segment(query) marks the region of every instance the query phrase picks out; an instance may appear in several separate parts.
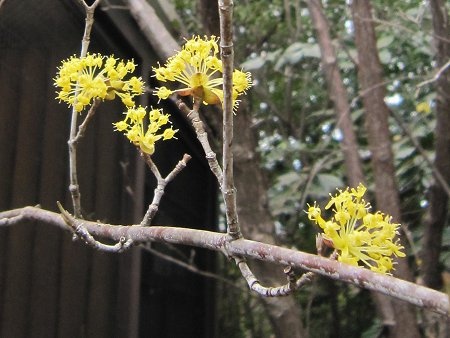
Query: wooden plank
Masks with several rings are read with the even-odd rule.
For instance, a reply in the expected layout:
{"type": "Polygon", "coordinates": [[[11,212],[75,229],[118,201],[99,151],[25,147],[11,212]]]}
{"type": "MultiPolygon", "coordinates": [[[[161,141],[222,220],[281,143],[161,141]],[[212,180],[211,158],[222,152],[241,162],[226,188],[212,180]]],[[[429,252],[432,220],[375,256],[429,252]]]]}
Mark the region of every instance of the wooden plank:
{"type": "Polygon", "coordinates": [[[57,337],[86,337],[86,308],[89,296],[89,276],[91,268],[91,259],[92,253],[85,244],[78,242],[73,242],[70,235],[64,234],[63,239],[61,253],[60,272],[59,307],[58,326],[57,337]]]}
{"type": "MultiPolygon", "coordinates": [[[[18,109],[16,113],[19,123],[17,132],[16,153],[14,164],[12,200],[12,207],[36,204],[38,195],[37,183],[39,174],[41,128],[39,128],[41,116],[34,110],[42,104],[42,92],[38,82],[40,70],[38,60],[32,50],[18,51],[23,53],[23,64],[17,65],[22,70],[21,77],[20,99],[16,103],[18,109]]],[[[33,261],[33,248],[34,224],[27,223],[22,226],[18,226],[9,230],[7,247],[6,278],[4,297],[4,312],[1,331],[3,336],[14,337],[22,337],[27,335],[28,326],[22,324],[30,321],[29,305],[30,284],[33,261]]]]}
{"type": "MultiPolygon", "coordinates": [[[[0,210],[5,210],[11,207],[11,203],[10,196],[12,192],[12,180],[14,164],[14,160],[16,144],[11,140],[15,140],[15,136],[17,132],[18,119],[16,118],[17,114],[17,102],[19,101],[20,69],[22,54],[17,51],[10,48],[6,49],[4,32],[0,32],[0,42],[3,42],[0,54],[0,154],[0,210]]],[[[9,231],[8,227],[0,229],[0,327],[2,327],[2,320],[4,312],[5,303],[4,299],[6,287],[6,281],[7,248],[7,242],[9,231]]]]}
{"type": "MultiPolygon", "coordinates": [[[[68,125],[69,115],[66,107],[59,105],[55,99],[55,90],[50,80],[51,76],[56,70],[56,66],[60,58],[56,60],[42,51],[48,61],[46,65],[42,65],[43,75],[41,79],[46,91],[44,96],[46,101],[40,112],[42,116],[42,121],[39,127],[43,129],[41,165],[39,184],[39,202],[44,208],[55,209],[57,200],[64,200],[67,188],[65,179],[67,170],[66,158],[67,146],[65,137],[68,133],[68,125]]],[[[50,226],[42,225],[37,225],[34,240],[34,258],[31,283],[30,314],[31,331],[35,337],[56,337],[57,326],[59,299],[59,282],[62,235],[61,230],[50,226]]]]}
{"type": "MultiPolygon", "coordinates": [[[[113,133],[112,122],[119,120],[123,109],[119,103],[104,104],[97,116],[95,127],[96,143],[91,147],[95,149],[95,168],[96,178],[95,201],[95,219],[106,219],[107,222],[116,223],[120,221],[120,199],[122,189],[119,164],[120,146],[119,141],[124,141],[119,133],[113,133]],[[107,151],[107,149],[115,149],[115,151],[107,151]]],[[[118,272],[118,259],[116,254],[95,253],[93,257],[93,266],[91,278],[91,289],[88,310],[88,317],[87,334],[91,337],[111,337],[114,333],[114,328],[117,324],[115,318],[118,272]]]]}

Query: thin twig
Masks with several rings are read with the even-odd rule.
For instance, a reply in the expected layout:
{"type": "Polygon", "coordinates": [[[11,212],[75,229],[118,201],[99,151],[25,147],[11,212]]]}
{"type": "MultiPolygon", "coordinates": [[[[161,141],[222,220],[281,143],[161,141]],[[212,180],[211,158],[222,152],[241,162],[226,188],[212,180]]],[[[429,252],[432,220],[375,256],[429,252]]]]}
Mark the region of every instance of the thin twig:
{"type": "Polygon", "coordinates": [[[431,169],[432,173],[436,180],[448,196],[450,197],[450,188],[448,184],[443,176],[434,163],[430,160],[425,151],[420,143],[417,139],[409,129],[407,125],[403,122],[402,118],[394,110],[390,110],[390,112],[399,126],[406,135],[427,164],[431,169]]]}
{"type": "Polygon", "coordinates": [[[298,279],[294,275],[292,266],[286,267],[284,271],[288,278],[288,282],[282,286],[274,287],[264,287],[254,275],[248,266],[245,260],[241,259],[236,261],[237,264],[243,276],[246,280],[250,289],[254,291],[260,295],[266,297],[274,297],[287,296],[291,294],[300,288],[310,283],[315,275],[312,271],[304,274],[298,279]]]}
{"type": "Polygon", "coordinates": [[[95,99],[86,116],[84,120],[80,125],[78,129],[78,131],[76,135],[71,141],[73,144],[77,144],[84,135],[86,131],[87,127],[87,126],[92,119],[95,114],[97,109],[102,101],[99,99],[95,99]]]}
{"type": "Polygon", "coordinates": [[[183,101],[179,100],[177,102],[178,107],[185,115],[191,123],[194,128],[197,137],[204,151],[206,159],[207,159],[210,169],[216,177],[219,185],[221,185],[223,176],[222,169],[218,163],[216,153],[212,149],[209,142],[207,133],[205,129],[204,125],[200,117],[198,110],[200,100],[194,100],[194,106],[192,110],[189,109],[183,101]]]}
{"type": "Polygon", "coordinates": [[[200,269],[191,263],[187,263],[181,260],[169,255],[164,254],[161,252],[150,247],[146,246],[144,250],[148,251],[158,257],[188,270],[196,274],[209,278],[213,279],[232,287],[238,289],[242,291],[248,291],[248,289],[241,286],[232,281],[225,278],[219,275],[200,269]]]}
{"type": "MultiPolygon", "coordinates": [[[[79,113],[76,111],[75,106],[76,102],[75,101],[72,110],[71,124],[68,144],[69,152],[69,175],[70,179],[69,190],[71,194],[74,214],[77,218],[82,218],[81,203],[81,195],[78,181],[77,166],[77,149],[75,140],[77,133],[78,117],[79,113]]],[[[85,22],[85,28],[81,44],[80,59],[86,56],[90,41],[91,32],[94,21],[94,13],[101,0],[97,0],[89,7],[84,0],[77,0],[75,1],[82,5],[85,10],[86,17],[85,22]]],[[[78,88],[76,88],[74,96],[76,97],[77,95],[78,88]]]]}
{"type": "MultiPolygon", "coordinates": [[[[405,26],[394,22],[392,22],[374,17],[375,18],[358,18],[362,21],[371,22],[388,26],[401,29],[413,35],[417,32],[405,26]]],[[[433,33],[428,33],[427,35],[431,36],[436,39],[449,43],[450,43],[450,40],[437,35],[433,33]]]]}
{"type": "MultiPolygon", "coordinates": [[[[274,287],[265,287],[257,280],[244,259],[236,259],[236,263],[240,269],[243,276],[246,280],[250,289],[265,297],[272,297],[287,296],[298,290],[306,285],[310,284],[317,275],[313,272],[307,272],[298,277],[293,266],[288,264],[283,271],[287,277],[288,282],[282,286],[274,287]]],[[[323,239],[321,235],[316,236],[316,245],[319,256],[322,256],[323,250],[323,239]]],[[[330,255],[330,259],[336,260],[337,256],[336,250],[330,255]]]]}
{"type": "Polygon", "coordinates": [[[416,90],[415,95],[417,98],[418,92],[419,92],[421,87],[430,83],[437,81],[442,74],[443,73],[450,67],[450,60],[448,60],[437,72],[432,78],[419,83],[416,90]]]}
{"type": "Polygon", "coordinates": [[[122,236],[116,244],[112,245],[105,244],[101,242],[96,240],[89,232],[81,221],[77,222],[75,218],[66,211],[58,201],[57,203],[58,207],[65,222],[72,230],[75,236],[81,239],[89,246],[97,250],[102,251],[115,253],[119,253],[123,252],[131,247],[133,243],[132,239],[122,236]]]}
{"type": "Polygon", "coordinates": [[[163,178],[158,169],[156,165],[151,158],[150,154],[143,153],[142,155],[146,163],[149,167],[155,177],[157,181],[157,185],[154,190],[154,194],[153,199],[147,210],[147,211],[143,219],[139,225],[142,226],[149,226],[153,218],[158,210],[161,199],[164,194],[165,188],[168,183],[173,180],[173,179],[180,171],[186,167],[187,163],[191,158],[191,156],[187,154],[184,154],[182,159],[181,159],[170,173],[164,178],[163,178]]]}

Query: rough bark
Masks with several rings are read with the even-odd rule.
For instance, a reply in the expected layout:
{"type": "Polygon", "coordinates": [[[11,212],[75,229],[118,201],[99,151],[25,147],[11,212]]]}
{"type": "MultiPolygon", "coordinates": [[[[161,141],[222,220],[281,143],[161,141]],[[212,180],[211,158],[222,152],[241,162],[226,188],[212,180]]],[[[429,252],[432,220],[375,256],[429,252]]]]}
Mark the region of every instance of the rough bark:
{"type": "MultiPolygon", "coordinates": [[[[323,10],[322,2],[319,0],[308,0],[307,3],[321,52],[321,60],[330,98],[333,102],[337,122],[337,126],[343,132],[343,140],[341,144],[345,165],[347,180],[349,186],[356,187],[360,183],[365,181],[361,160],[359,156],[356,136],[353,127],[353,123],[351,119],[347,91],[342,80],[337,61],[337,56],[330,35],[330,30],[328,22],[323,10]]],[[[376,305],[379,315],[382,319],[383,324],[389,326],[394,322],[394,317],[393,308],[390,299],[378,293],[372,293],[372,297],[376,305]]]]}
{"type": "MultiPolygon", "coordinates": [[[[449,197],[439,183],[435,182],[432,186],[429,193],[429,208],[423,240],[422,263],[422,272],[424,284],[432,288],[438,289],[442,287],[442,281],[441,270],[439,266],[439,259],[441,251],[442,236],[443,230],[448,220],[448,205],[449,197]]],[[[435,83],[436,93],[436,106],[435,155],[434,164],[437,169],[442,175],[446,182],[450,184],[450,70],[446,69],[439,77],[435,83]]],[[[432,15],[433,23],[434,40],[436,48],[436,68],[439,70],[450,58],[450,27],[448,15],[444,0],[431,0],[429,2],[432,15]]]]}
{"type": "Polygon", "coordinates": [[[313,272],[319,275],[370,290],[381,292],[392,297],[406,301],[419,307],[429,309],[448,317],[450,313],[449,297],[444,293],[390,276],[374,272],[364,268],[343,264],[327,258],[299,251],[241,238],[230,242],[229,234],[191,228],[182,228],[174,226],[154,226],[150,227],[115,225],[76,219],[65,210],[61,210],[62,214],[53,212],[35,207],[27,207],[0,212],[0,227],[11,227],[20,225],[33,226],[33,221],[57,227],[65,231],[86,231],[97,239],[107,239],[114,242],[121,242],[125,239],[131,239],[134,243],[157,242],[191,246],[217,251],[235,256],[244,257],[262,261],[274,263],[280,266],[290,265],[299,269],[313,272]]]}
{"type": "MultiPolygon", "coordinates": [[[[443,287],[441,267],[439,263],[442,249],[442,237],[444,228],[448,222],[449,197],[442,185],[436,180],[429,190],[429,207],[426,217],[422,248],[422,262],[421,271],[424,284],[430,288],[439,289],[443,287]]],[[[436,95],[436,118],[435,141],[435,153],[434,166],[440,173],[445,182],[450,183],[450,136],[449,132],[450,128],[450,71],[448,67],[437,79],[435,83],[436,95]]],[[[443,0],[429,0],[432,17],[434,38],[436,53],[436,68],[439,72],[450,58],[450,25],[447,9],[443,0]]],[[[450,333],[450,321],[437,316],[433,313],[425,312],[425,329],[426,336],[441,337],[448,337],[450,333]]]]}
{"type": "MultiPolygon", "coordinates": [[[[355,0],[351,3],[355,34],[355,41],[358,54],[358,77],[360,88],[363,93],[362,99],[365,112],[365,119],[375,183],[375,196],[377,209],[391,215],[395,222],[401,223],[400,201],[395,176],[395,172],[388,121],[389,110],[384,101],[386,87],[378,85],[384,81],[382,75],[383,71],[376,48],[376,38],[373,24],[370,1],[365,0],[355,0]]],[[[391,336],[396,337],[420,337],[414,309],[402,303],[394,302],[395,323],[392,329],[391,336]]],[[[407,280],[413,280],[406,259],[399,259],[396,268],[396,275],[407,280]]]]}

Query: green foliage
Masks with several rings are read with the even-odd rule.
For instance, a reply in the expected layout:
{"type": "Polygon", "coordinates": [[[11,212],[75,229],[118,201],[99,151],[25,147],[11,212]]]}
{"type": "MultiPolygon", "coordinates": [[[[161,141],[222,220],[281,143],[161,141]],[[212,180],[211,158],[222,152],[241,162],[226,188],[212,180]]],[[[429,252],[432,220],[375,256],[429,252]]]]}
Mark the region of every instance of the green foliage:
{"type": "MultiPolygon", "coordinates": [[[[253,74],[254,86],[250,91],[252,112],[259,138],[259,150],[262,160],[261,166],[268,171],[271,184],[269,195],[277,232],[285,244],[307,251],[314,251],[314,237],[317,231],[307,219],[304,211],[308,202],[325,200],[335,188],[344,186],[346,182],[341,149],[342,134],[336,127],[336,120],[320,64],[320,52],[307,8],[303,2],[258,0],[235,3],[235,62],[253,74]],[[287,14],[284,4],[289,3],[287,14]]],[[[377,38],[377,51],[384,68],[386,101],[393,113],[390,123],[398,182],[401,196],[403,217],[412,234],[413,242],[409,252],[414,256],[420,248],[424,214],[428,205],[426,192],[432,182],[432,170],[423,157],[433,158],[435,116],[433,111],[435,94],[432,86],[416,87],[419,83],[433,76],[434,69],[433,56],[435,52],[432,42],[431,17],[426,3],[418,0],[398,1],[373,1],[377,38]],[[430,104],[431,112],[421,112],[416,108],[420,102],[430,104]],[[408,135],[413,136],[424,150],[420,152],[408,135]]],[[[331,293],[324,292],[323,301],[318,294],[309,308],[309,289],[297,296],[305,312],[305,321],[312,338],[332,335],[332,322],[338,320],[341,336],[352,337],[373,337],[382,328],[373,313],[373,306],[368,296],[340,285],[334,285],[333,290],[336,294],[336,307],[333,311],[327,303],[331,293]]],[[[368,186],[371,186],[370,152],[367,148],[361,99],[356,74],[356,55],[350,9],[343,1],[329,0],[323,1],[338,59],[338,64],[347,92],[368,186]]],[[[450,231],[444,234],[445,251],[441,261],[450,269],[450,231]]]]}

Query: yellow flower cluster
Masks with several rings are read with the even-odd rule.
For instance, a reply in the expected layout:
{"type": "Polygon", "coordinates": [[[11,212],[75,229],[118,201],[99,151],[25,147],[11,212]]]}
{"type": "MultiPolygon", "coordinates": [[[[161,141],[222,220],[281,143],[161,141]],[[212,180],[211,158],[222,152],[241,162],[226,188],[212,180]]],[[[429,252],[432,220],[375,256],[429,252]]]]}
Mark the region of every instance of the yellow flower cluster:
{"type": "Polygon", "coordinates": [[[161,132],[162,127],[170,123],[169,118],[169,114],[163,114],[161,109],[152,109],[148,115],[148,124],[144,122],[147,112],[145,108],[141,106],[137,108],[129,108],[125,115],[124,120],[114,123],[115,130],[123,132],[128,139],[145,153],[152,155],[155,150],[155,142],[161,139],[166,140],[174,138],[175,133],[179,130],[175,130],[170,126],[161,132]],[[145,128],[145,124],[147,124],[147,128],[145,128]]]}
{"type": "Polygon", "coordinates": [[[429,114],[431,112],[431,108],[430,104],[426,101],[425,101],[418,103],[416,106],[416,111],[420,113],[429,114]]]}
{"type": "Polygon", "coordinates": [[[361,184],[355,189],[347,189],[343,191],[338,189],[339,193],[332,197],[324,209],[329,209],[334,206],[333,211],[334,215],[327,221],[322,218],[321,213],[321,209],[315,205],[309,207],[307,212],[308,218],[320,226],[324,232],[324,238],[338,253],[338,261],[357,266],[360,261],[374,271],[382,273],[387,273],[393,269],[393,261],[391,256],[404,257],[405,255],[401,250],[404,248],[394,239],[398,232],[399,224],[391,223],[391,217],[378,212],[373,214],[369,212],[370,204],[365,202],[362,197],[367,189],[361,184]]]}
{"type": "Polygon", "coordinates": [[[88,54],[85,58],[80,58],[73,56],[68,59],[63,61],[61,66],[58,69],[58,73],[54,81],[55,86],[59,89],[57,98],[61,101],[67,102],[69,105],[74,107],[77,112],[80,112],[95,99],[110,100],[114,99],[116,95],[120,97],[123,103],[128,107],[133,107],[135,104],[133,100],[134,96],[143,94],[144,84],[142,80],[134,76],[126,80],[124,78],[135,70],[135,64],[131,61],[126,61],[118,60],[111,56],[106,57],[99,54],[88,54]]]}
{"type": "MultiPolygon", "coordinates": [[[[219,50],[216,37],[202,38],[198,36],[194,36],[191,40],[187,40],[181,51],[167,60],[165,66],[153,67],[157,80],[164,82],[178,82],[186,87],[176,90],[171,90],[164,86],[157,89],[155,94],[161,99],[165,99],[174,93],[183,96],[191,95],[202,99],[205,104],[218,104],[223,102],[223,89],[222,91],[223,79],[221,76],[223,71],[222,62],[218,56],[219,50]]],[[[236,108],[238,103],[237,99],[240,94],[245,93],[248,88],[252,85],[250,73],[246,73],[239,70],[234,70],[233,75],[233,86],[232,91],[233,101],[233,107],[236,108]]]]}

